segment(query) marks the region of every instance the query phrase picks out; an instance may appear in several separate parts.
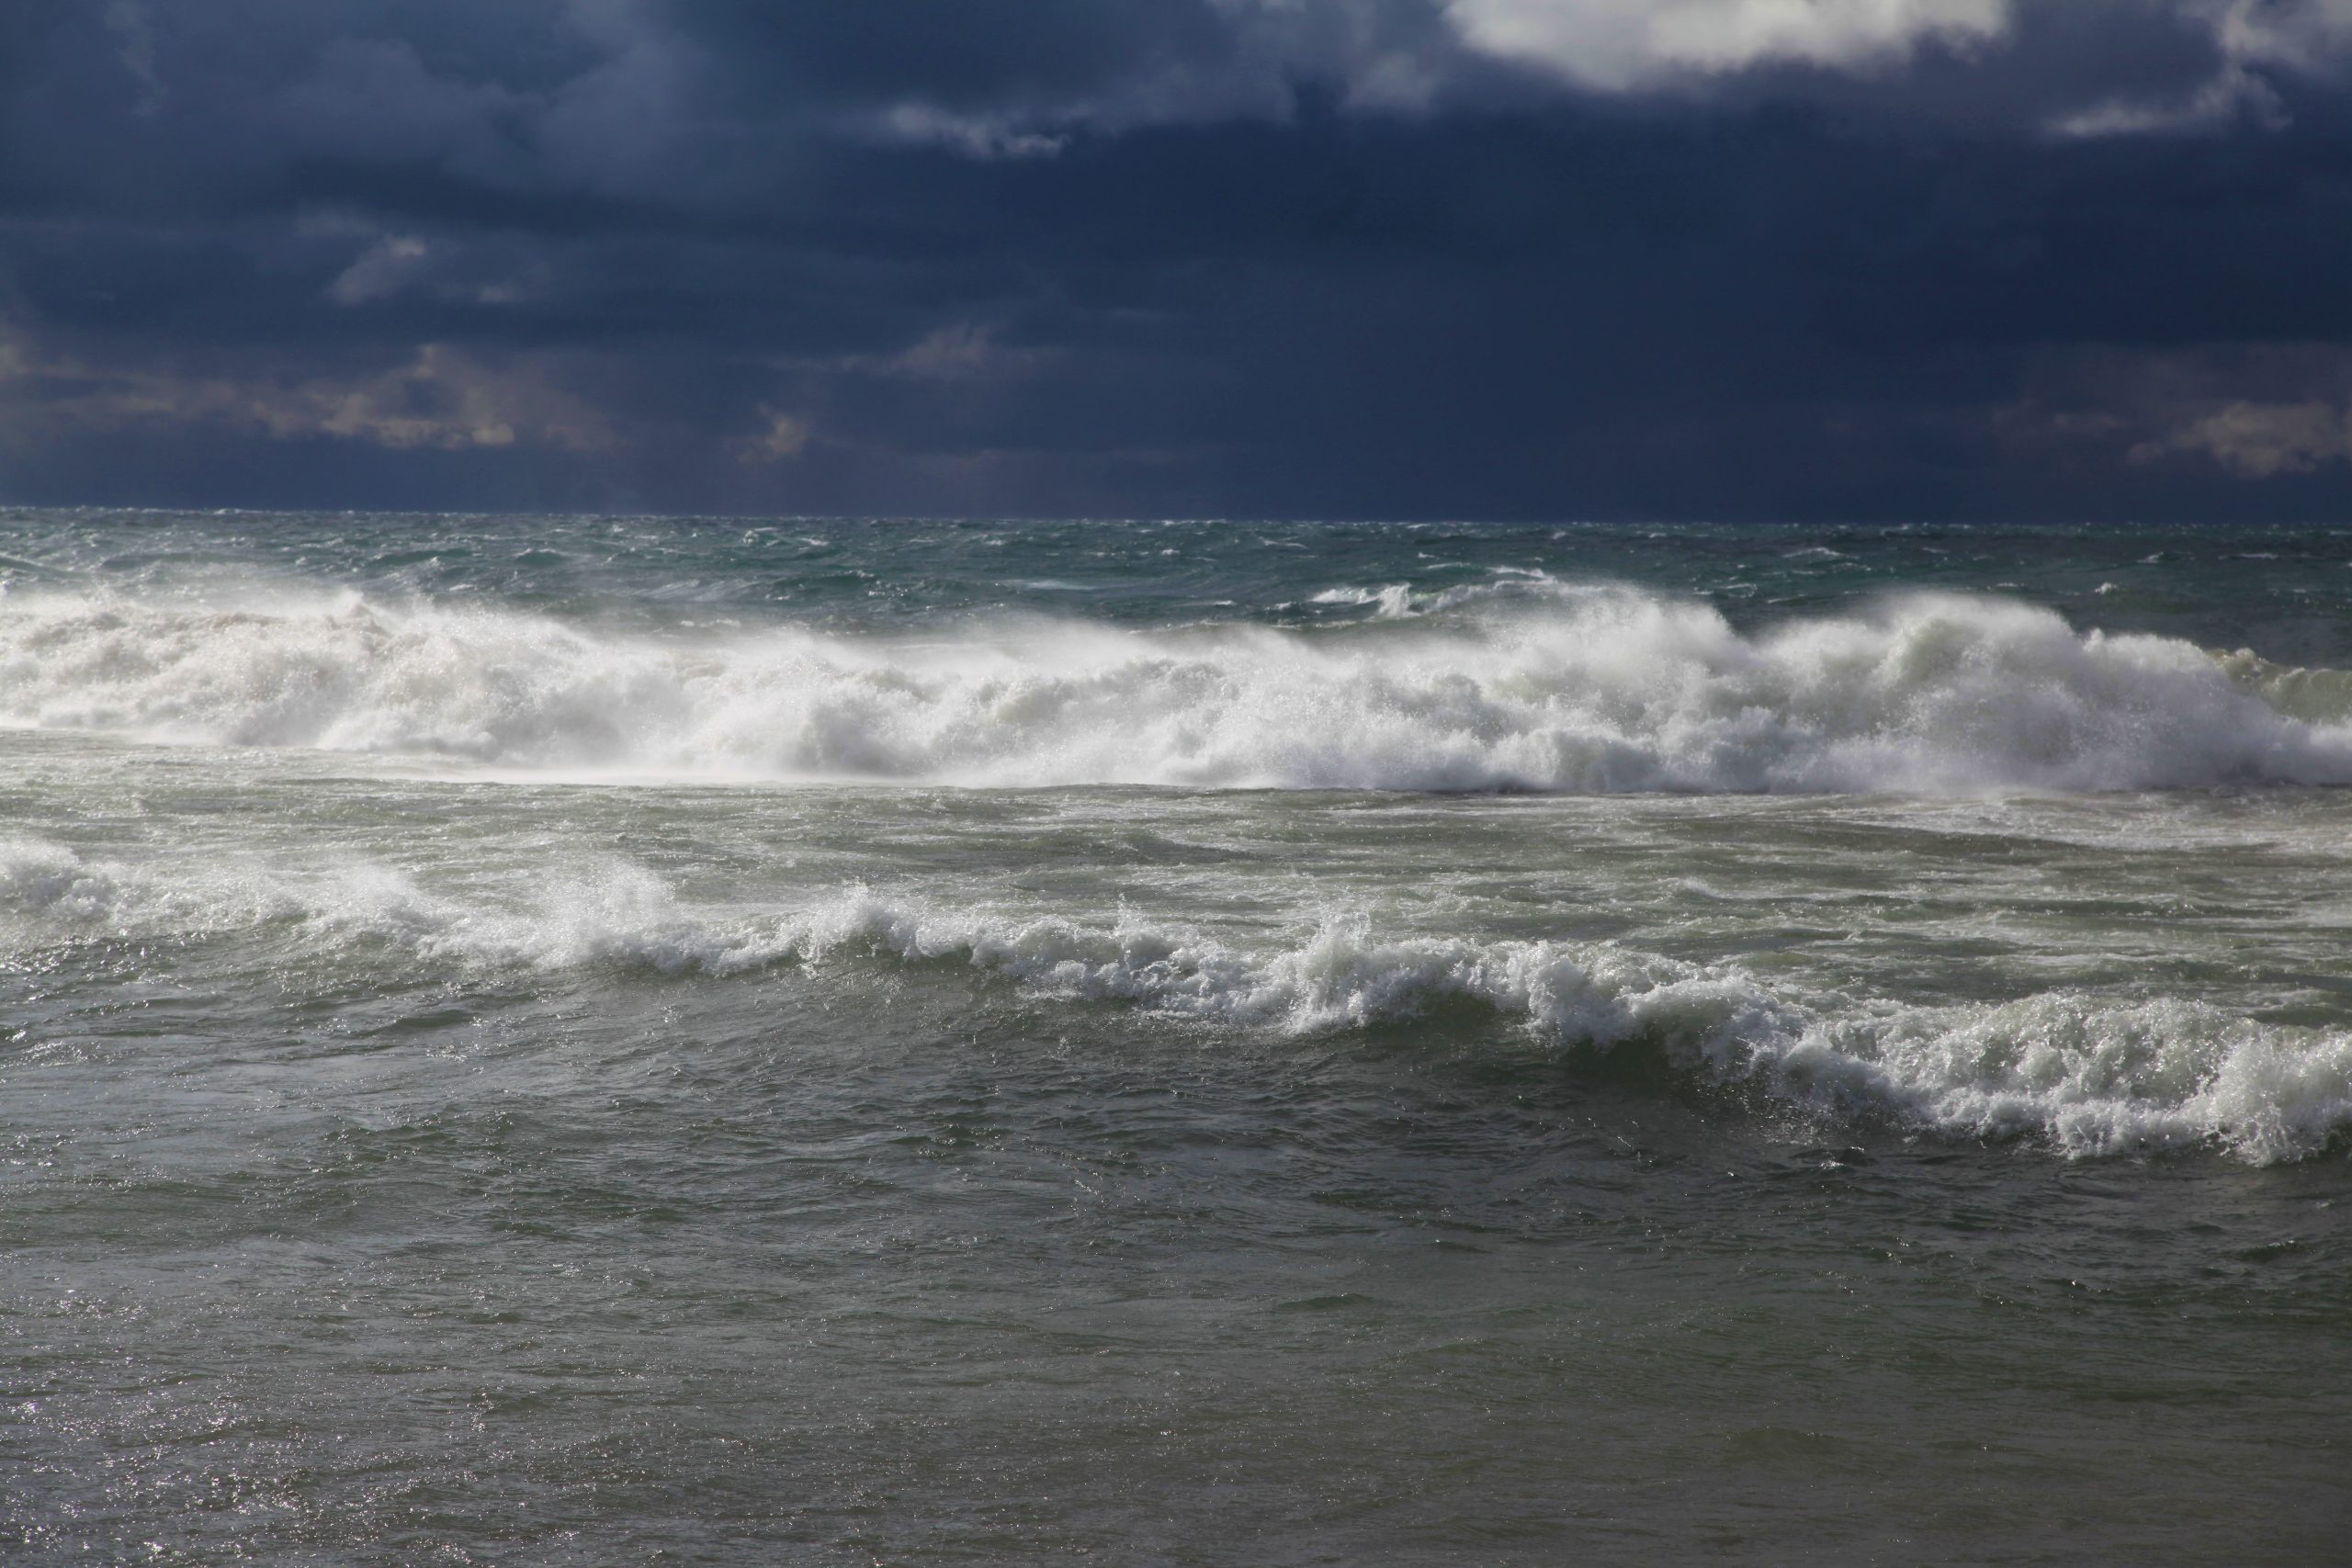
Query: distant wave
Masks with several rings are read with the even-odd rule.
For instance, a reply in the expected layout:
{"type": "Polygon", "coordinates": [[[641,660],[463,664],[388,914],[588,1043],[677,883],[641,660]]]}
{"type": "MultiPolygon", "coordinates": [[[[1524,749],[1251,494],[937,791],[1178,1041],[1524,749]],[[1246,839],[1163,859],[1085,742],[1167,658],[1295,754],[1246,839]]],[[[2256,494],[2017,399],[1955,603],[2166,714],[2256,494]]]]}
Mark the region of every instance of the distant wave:
{"type": "Polygon", "coordinates": [[[1003,786],[1117,784],[1231,787],[1604,792],[2091,790],[2270,783],[2352,784],[2352,673],[2283,668],[2160,637],[2077,632],[2053,613],[2002,598],[1909,595],[1861,615],[1797,620],[1744,636],[1709,606],[1628,589],[1581,588],[1544,580],[1421,602],[1385,588],[1363,592],[1386,619],[1308,630],[1235,625],[1141,633],[1086,623],[967,624],[923,637],[852,637],[786,628],[613,633],[516,609],[331,596],[210,606],[35,591],[0,604],[0,721],[202,745],[303,747],[537,770],[785,780],[876,780],[1003,786]]]}
{"type": "Polygon", "coordinates": [[[1883,998],[1774,986],[1734,965],[1702,966],[1615,944],[1383,936],[1362,919],[1338,914],[1313,931],[1256,946],[1129,919],[1099,924],[986,907],[947,907],[849,888],[786,911],[696,908],[643,867],[605,861],[524,886],[469,893],[424,888],[393,868],[359,863],[300,871],[228,865],[134,866],[38,840],[0,840],[0,959],[22,961],[65,945],[231,936],[253,943],[270,934],[320,964],[389,957],[412,973],[420,962],[456,975],[602,969],[677,978],[747,976],[790,966],[928,965],[1009,981],[1041,1002],[1120,1003],[1220,1030],[1309,1036],[1414,1022],[1439,1010],[1469,1008],[1551,1048],[1654,1054],[1673,1069],[1831,1116],[1887,1118],[1947,1135],[2033,1138],[2073,1156],[2212,1145],[2255,1164],[2307,1157],[2352,1128],[2352,1033],[2262,1024],[2200,1003],[2048,992],[1997,1006],[1918,1007],[1883,998]]]}

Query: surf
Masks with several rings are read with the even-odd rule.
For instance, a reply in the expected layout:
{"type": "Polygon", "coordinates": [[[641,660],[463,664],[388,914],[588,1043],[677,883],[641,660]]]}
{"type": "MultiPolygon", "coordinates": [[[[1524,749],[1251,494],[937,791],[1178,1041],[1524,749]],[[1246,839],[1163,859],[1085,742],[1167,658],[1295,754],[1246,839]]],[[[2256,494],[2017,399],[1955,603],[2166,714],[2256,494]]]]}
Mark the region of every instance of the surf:
{"type": "Polygon", "coordinates": [[[2215,653],[2178,637],[2077,629],[2053,611],[1993,594],[1905,594],[1853,610],[1739,629],[1710,604],[1644,589],[1543,580],[1399,612],[1383,590],[1373,621],[1311,628],[1235,622],[1143,630],[1078,620],[966,618],[910,634],[853,633],[782,623],[649,630],[503,606],[279,588],[207,603],[32,590],[0,609],[0,723],[101,732],[183,746],[292,748],[570,775],[1038,787],[1111,784],[1214,789],[1754,793],[2095,791],[2352,783],[2352,676],[2215,653]]]}
{"type": "Polygon", "coordinates": [[[2259,1166],[2313,1156],[2352,1129],[2352,1032],[2260,1021],[2201,1001],[2044,989],[2000,1002],[1937,1005],[1760,976],[1735,962],[1694,963],[1625,943],[1389,931],[1365,911],[1333,906],[1256,937],[1123,914],[1097,919],[849,886],[805,888],[792,900],[719,908],[695,901],[650,869],[616,857],[586,857],[548,873],[429,885],[398,867],[354,857],[302,870],[280,862],[132,862],[21,837],[0,842],[0,961],[30,972],[76,948],[127,952],[146,967],[176,946],[228,941],[268,966],[277,982],[342,987],[396,974],[400,984],[497,990],[524,976],[684,984],[826,984],[853,998],[880,995],[908,971],[1010,987],[1034,1007],[1127,1009],[1191,1032],[1171,1047],[1216,1051],[1238,1039],[1324,1041],[1408,1026],[1430,1052],[1522,1049],[1645,1059],[1714,1089],[1747,1091],[1835,1123],[1880,1122],[1944,1137],[2031,1141],[2073,1158],[2203,1147],[2259,1166]]]}

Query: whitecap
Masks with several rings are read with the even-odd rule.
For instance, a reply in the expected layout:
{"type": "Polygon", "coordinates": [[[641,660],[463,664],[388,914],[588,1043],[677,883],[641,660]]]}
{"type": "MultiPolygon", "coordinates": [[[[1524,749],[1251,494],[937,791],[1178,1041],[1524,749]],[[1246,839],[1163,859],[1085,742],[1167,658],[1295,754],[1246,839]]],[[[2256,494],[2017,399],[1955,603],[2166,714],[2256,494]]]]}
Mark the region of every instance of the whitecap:
{"type": "MultiPolygon", "coordinates": [[[[1538,1048],[1647,1055],[1707,1084],[1754,1090],[1823,1117],[1883,1119],[1942,1136],[2033,1140],[2071,1157],[2210,1146],[2257,1165],[2310,1157],[2352,1129],[2352,1032],[2263,1023],[2199,1001],[2050,990],[2000,1004],[1934,1006],[1762,978],[1734,964],[1696,964],[1611,942],[1384,934],[1363,914],[1340,911],[1290,935],[1248,941],[1126,916],[1095,920],[987,904],[946,905],[852,886],[767,911],[697,907],[645,867],[606,857],[496,888],[427,887],[399,869],[357,861],[305,868],[209,863],[138,865],[24,838],[0,841],[0,958],[95,938],[187,939],[271,922],[316,956],[435,965],[453,976],[615,970],[684,980],[875,964],[967,970],[1013,984],[1040,1004],[1124,1005],[1219,1033],[1310,1038],[1412,1023],[1438,1009],[1471,1007],[1538,1048]]],[[[1449,1031],[1442,1049],[1487,1047],[1449,1031]]]]}
{"type": "Polygon", "coordinates": [[[1294,631],[1237,624],[1138,633],[1080,621],[979,623],[899,639],[793,627],[605,629],[512,609],[328,594],[203,604],[37,592],[12,599],[0,625],[0,724],[112,732],[193,746],[298,747],[585,775],[919,783],[998,787],[1094,784],[1571,792],[2118,790],[2267,783],[2352,784],[2352,715],[2336,671],[2255,672],[2177,638],[2076,631],[2052,611],[2002,598],[1914,594],[1861,613],[1737,630],[1713,606],[1625,588],[1509,578],[1417,596],[1405,585],[1327,591],[1317,602],[1374,606],[1374,622],[1294,631]]]}

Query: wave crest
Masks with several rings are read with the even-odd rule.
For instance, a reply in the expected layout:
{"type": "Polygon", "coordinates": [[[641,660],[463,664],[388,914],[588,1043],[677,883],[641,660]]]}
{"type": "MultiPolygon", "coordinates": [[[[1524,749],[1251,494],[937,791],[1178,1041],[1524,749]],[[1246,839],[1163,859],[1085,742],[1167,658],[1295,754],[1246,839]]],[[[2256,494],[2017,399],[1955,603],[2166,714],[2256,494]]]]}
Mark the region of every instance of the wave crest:
{"type": "Polygon", "coordinates": [[[2002,599],[1911,596],[1863,615],[1801,620],[1744,636],[1710,607],[1642,592],[1550,584],[1543,595],[1494,598],[1405,620],[1301,632],[1239,625],[1140,634],[1087,623],[976,626],[929,640],[830,636],[804,630],[608,633],[513,610],[344,600],[266,610],[135,605],[63,597],[14,599],[0,624],[0,721],[113,731],[194,744],[295,747],[466,761],[506,768],[779,780],[878,780],[997,786],[1103,784],[1577,792],[2105,790],[2247,783],[2352,784],[2352,676],[2218,659],[2177,638],[2076,632],[2053,613],[2002,599]]]}
{"type": "Polygon", "coordinates": [[[601,863],[496,897],[426,890],[393,869],[360,863],[322,871],[133,868],[38,840],[0,841],[0,960],[95,937],[191,938],[273,922],[314,960],[383,954],[462,975],[602,969],[671,976],[741,976],[794,965],[823,973],[863,964],[942,965],[1015,986],[1036,1000],[1127,1005],[1221,1032],[1310,1036],[1411,1023],[1453,1006],[1470,1006],[1553,1049],[1651,1053],[1672,1068],[1718,1085],[1744,1086],[1822,1115],[1887,1118],[1947,1135],[2038,1139],[2070,1156],[2214,1145],[2255,1164],[2308,1157],[2352,1127],[2352,1032],[2266,1024],[2199,1002],[2045,992],[1997,1006],[1923,1007],[1889,998],[1771,985],[1735,964],[1699,964],[1611,943],[1381,936],[1363,916],[1337,914],[1293,940],[1251,945],[1126,917],[1102,924],[987,907],[946,908],[853,887],[786,911],[723,911],[690,906],[654,874],[625,863],[601,863]]]}

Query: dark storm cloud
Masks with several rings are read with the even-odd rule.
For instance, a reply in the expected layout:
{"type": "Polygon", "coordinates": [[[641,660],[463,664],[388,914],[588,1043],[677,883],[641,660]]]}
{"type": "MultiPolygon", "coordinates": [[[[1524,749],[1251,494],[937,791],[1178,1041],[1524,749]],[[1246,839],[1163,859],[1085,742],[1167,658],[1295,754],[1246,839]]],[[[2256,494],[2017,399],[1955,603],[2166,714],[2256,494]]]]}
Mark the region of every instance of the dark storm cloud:
{"type": "Polygon", "coordinates": [[[1746,515],[2343,513],[2352,474],[2352,140],[2345,137],[2352,5],[2251,0],[1827,0],[1807,8],[1709,0],[872,0],[857,6],[746,0],[17,1],[0,31],[0,499],[1020,512],[1746,515]]]}

